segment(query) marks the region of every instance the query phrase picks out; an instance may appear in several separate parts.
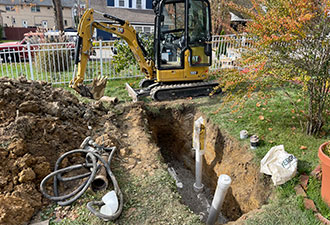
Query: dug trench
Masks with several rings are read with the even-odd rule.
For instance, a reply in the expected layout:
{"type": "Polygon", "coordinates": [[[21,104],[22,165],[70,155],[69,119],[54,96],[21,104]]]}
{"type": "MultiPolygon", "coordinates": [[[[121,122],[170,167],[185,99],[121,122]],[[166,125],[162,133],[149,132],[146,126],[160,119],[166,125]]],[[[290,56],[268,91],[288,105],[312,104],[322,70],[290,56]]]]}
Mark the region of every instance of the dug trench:
{"type": "Polygon", "coordinates": [[[182,203],[188,205],[193,212],[201,215],[202,222],[206,220],[207,212],[206,207],[208,207],[212,200],[216,186],[218,177],[222,174],[226,174],[231,177],[232,183],[228,191],[223,204],[222,213],[224,217],[219,219],[220,223],[231,221],[235,221],[250,211],[258,209],[266,203],[271,193],[270,180],[259,172],[259,168],[253,161],[253,156],[247,148],[243,147],[237,142],[221,131],[219,127],[206,120],[206,144],[203,165],[202,181],[205,185],[203,199],[193,190],[195,166],[195,155],[192,146],[193,127],[194,121],[200,117],[207,118],[192,105],[179,104],[175,107],[169,107],[162,105],[147,111],[149,127],[152,132],[152,138],[159,147],[165,162],[170,166],[175,168],[178,178],[183,184],[183,188],[177,188],[182,197],[182,203]]]}

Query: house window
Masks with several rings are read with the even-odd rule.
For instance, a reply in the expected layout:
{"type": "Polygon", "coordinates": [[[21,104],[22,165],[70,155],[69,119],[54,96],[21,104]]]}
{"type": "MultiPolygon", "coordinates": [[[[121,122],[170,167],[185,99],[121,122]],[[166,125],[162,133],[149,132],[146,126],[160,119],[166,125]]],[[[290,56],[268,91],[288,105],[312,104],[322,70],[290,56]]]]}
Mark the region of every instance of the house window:
{"type": "Polygon", "coordinates": [[[133,0],[133,7],[131,8],[142,9],[146,9],[146,0],[133,0]]]}
{"type": "Polygon", "coordinates": [[[115,7],[119,7],[128,8],[129,6],[129,0],[115,0],[115,7]]]}
{"type": "Polygon", "coordinates": [[[68,24],[67,20],[64,20],[64,25],[67,26],[68,24]]]}
{"type": "Polygon", "coordinates": [[[28,27],[28,24],[26,20],[23,20],[22,22],[22,26],[26,28],[28,27]]]}
{"type": "Polygon", "coordinates": [[[142,7],[142,0],[136,0],[136,8],[141,9],[142,7]]]}
{"type": "Polygon", "coordinates": [[[13,6],[5,6],[6,11],[15,11],[15,7],[13,6]]]}
{"type": "Polygon", "coordinates": [[[125,7],[125,0],[119,0],[119,7],[125,7]]]}
{"type": "Polygon", "coordinates": [[[137,32],[142,32],[142,26],[136,26],[135,29],[137,32]]]}
{"type": "Polygon", "coordinates": [[[31,12],[40,12],[40,6],[31,6],[31,12]]]}
{"type": "Polygon", "coordinates": [[[144,33],[151,33],[151,27],[144,27],[143,29],[144,33]]]}

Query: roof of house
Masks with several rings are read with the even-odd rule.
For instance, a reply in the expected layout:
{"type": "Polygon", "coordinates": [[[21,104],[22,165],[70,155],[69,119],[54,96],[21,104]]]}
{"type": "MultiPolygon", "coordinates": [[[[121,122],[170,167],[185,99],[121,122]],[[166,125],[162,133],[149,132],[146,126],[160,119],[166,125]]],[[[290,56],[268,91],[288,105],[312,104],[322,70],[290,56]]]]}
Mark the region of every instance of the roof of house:
{"type": "MultiPolygon", "coordinates": [[[[128,21],[132,24],[136,23],[145,24],[154,24],[154,21],[155,15],[153,10],[139,9],[118,8],[112,7],[106,7],[108,8],[102,10],[103,13],[106,13],[124,20],[128,21]]],[[[95,14],[95,18],[105,20],[102,16],[95,14]]]]}
{"type": "MultiPolygon", "coordinates": [[[[229,0],[234,3],[235,3],[235,4],[243,7],[249,9],[253,7],[253,5],[250,0],[229,0]]],[[[241,19],[248,18],[248,16],[243,14],[243,13],[231,8],[230,9],[230,10],[233,14],[241,19]]],[[[236,21],[238,20],[233,20],[236,21]]]]}
{"type": "MultiPolygon", "coordinates": [[[[52,1],[53,0],[0,0],[0,5],[13,5],[30,4],[35,4],[39,6],[53,6],[52,1]]],[[[72,8],[75,3],[75,1],[73,0],[62,0],[61,3],[62,3],[62,7],[68,7],[72,8]]]]}

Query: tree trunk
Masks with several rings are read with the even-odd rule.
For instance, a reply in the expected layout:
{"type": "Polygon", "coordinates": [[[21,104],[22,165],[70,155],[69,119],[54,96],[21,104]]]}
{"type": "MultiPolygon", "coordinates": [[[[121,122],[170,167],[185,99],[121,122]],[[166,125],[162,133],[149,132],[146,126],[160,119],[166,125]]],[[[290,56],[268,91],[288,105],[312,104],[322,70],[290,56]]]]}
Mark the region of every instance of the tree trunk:
{"type": "Polygon", "coordinates": [[[54,12],[55,25],[55,29],[60,31],[64,31],[63,16],[61,1],[62,0],[52,0],[54,12]]]}
{"type": "Polygon", "coordinates": [[[321,130],[324,124],[324,120],[323,116],[324,108],[326,105],[328,96],[330,88],[327,85],[326,79],[322,81],[316,81],[310,82],[308,86],[309,98],[309,102],[308,106],[309,108],[307,125],[306,129],[306,133],[309,135],[314,135],[318,134],[321,130]]]}

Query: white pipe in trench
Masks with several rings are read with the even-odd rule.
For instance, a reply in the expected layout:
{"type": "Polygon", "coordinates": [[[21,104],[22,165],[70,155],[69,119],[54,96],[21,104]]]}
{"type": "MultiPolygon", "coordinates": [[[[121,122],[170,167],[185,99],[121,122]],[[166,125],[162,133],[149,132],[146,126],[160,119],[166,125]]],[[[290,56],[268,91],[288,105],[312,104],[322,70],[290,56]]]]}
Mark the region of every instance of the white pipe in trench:
{"type": "Polygon", "coordinates": [[[215,224],[216,220],[217,220],[223,203],[228,189],[231,183],[231,178],[227,175],[223,174],[221,175],[220,175],[218,179],[217,186],[214,197],[212,203],[209,213],[209,215],[206,223],[207,225],[211,225],[215,224]]]}

